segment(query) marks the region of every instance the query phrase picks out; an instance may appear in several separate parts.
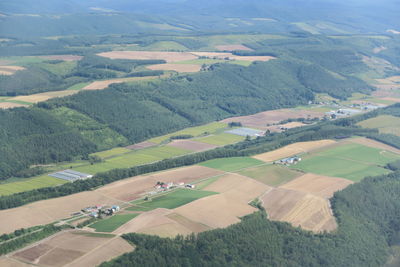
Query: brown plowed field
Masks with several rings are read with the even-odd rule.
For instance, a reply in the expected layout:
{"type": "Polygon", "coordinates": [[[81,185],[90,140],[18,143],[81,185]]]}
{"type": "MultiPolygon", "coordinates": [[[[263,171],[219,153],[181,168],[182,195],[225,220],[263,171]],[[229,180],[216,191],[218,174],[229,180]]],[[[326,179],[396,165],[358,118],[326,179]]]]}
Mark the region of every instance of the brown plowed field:
{"type": "Polygon", "coordinates": [[[268,124],[274,124],[278,123],[283,120],[291,118],[323,117],[325,114],[322,112],[309,111],[305,110],[299,110],[282,109],[276,110],[267,111],[248,116],[232,117],[221,121],[225,123],[234,122],[241,122],[244,126],[256,128],[266,130],[268,129],[268,124]]]}
{"type": "Polygon", "coordinates": [[[219,146],[203,143],[191,140],[175,140],[168,144],[168,146],[170,146],[197,152],[202,151],[213,149],[219,146]]]}
{"type": "Polygon", "coordinates": [[[325,198],[331,198],[335,192],[341,190],[345,188],[353,182],[346,179],[330,177],[324,176],[308,173],[293,180],[279,187],[284,189],[300,191],[306,193],[311,193],[311,194],[325,198]]]}
{"type": "Polygon", "coordinates": [[[16,72],[20,70],[24,70],[25,69],[24,67],[16,66],[6,66],[2,65],[1,67],[0,65],[0,75],[12,75],[16,72]]]}
{"type": "Polygon", "coordinates": [[[132,145],[126,147],[127,149],[136,150],[142,149],[145,148],[151,147],[156,145],[155,143],[144,141],[146,142],[143,142],[132,145]]]}
{"type": "Polygon", "coordinates": [[[347,140],[350,142],[359,144],[375,148],[381,149],[395,153],[400,154],[400,149],[393,147],[377,141],[363,137],[358,137],[360,138],[354,138],[347,140]]]}
{"type": "Polygon", "coordinates": [[[192,64],[158,64],[154,65],[151,65],[147,67],[148,69],[153,70],[157,70],[174,71],[183,73],[187,73],[198,72],[201,70],[201,66],[200,65],[192,64]]]}
{"type": "Polygon", "coordinates": [[[21,104],[17,103],[5,102],[1,102],[0,105],[0,109],[6,109],[18,107],[27,107],[28,105],[21,104]]]}
{"type": "Polygon", "coordinates": [[[261,154],[252,157],[266,162],[270,162],[278,160],[284,158],[296,155],[297,154],[306,153],[316,149],[335,144],[338,142],[331,140],[320,140],[318,141],[300,142],[288,145],[279,149],[261,154]]]}
{"type": "Polygon", "coordinates": [[[132,246],[120,237],[108,236],[110,237],[91,236],[92,233],[80,231],[70,231],[58,234],[37,243],[24,250],[21,250],[13,255],[16,259],[21,259],[21,260],[42,266],[63,266],[67,264],[73,263],[72,266],[94,266],[119,255],[132,250],[132,246]]]}
{"type": "Polygon", "coordinates": [[[146,60],[151,59],[164,60],[167,62],[175,62],[188,60],[197,59],[198,57],[190,53],[186,52],[169,52],[149,51],[114,51],[110,52],[104,52],[97,55],[113,59],[129,59],[146,60]]]}
{"type": "Polygon", "coordinates": [[[48,100],[49,99],[55,98],[58,97],[62,97],[72,95],[77,93],[80,91],[74,90],[66,90],[62,91],[56,91],[41,93],[30,95],[22,96],[18,96],[11,99],[13,100],[17,100],[32,103],[36,103],[48,100]]]}
{"type": "Polygon", "coordinates": [[[221,51],[233,51],[237,50],[250,51],[254,51],[254,50],[241,44],[236,44],[238,45],[221,45],[215,46],[215,48],[221,51]]]}
{"type": "Polygon", "coordinates": [[[270,219],[289,222],[294,226],[301,226],[302,228],[316,232],[327,231],[331,231],[335,229],[337,225],[330,209],[328,200],[313,195],[291,190],[280,188],[276,188],[265,194],[261,199],[270,219]]]}
{"type": "Polygon", "coordinates": [[[186,183],[190,183],[198,180],[223,174],[223,172],[218,170],[202,166],[193,166],[185,167],[151,174],[152,177],[154,177],[160,181],[182,182],[186,183]]]}

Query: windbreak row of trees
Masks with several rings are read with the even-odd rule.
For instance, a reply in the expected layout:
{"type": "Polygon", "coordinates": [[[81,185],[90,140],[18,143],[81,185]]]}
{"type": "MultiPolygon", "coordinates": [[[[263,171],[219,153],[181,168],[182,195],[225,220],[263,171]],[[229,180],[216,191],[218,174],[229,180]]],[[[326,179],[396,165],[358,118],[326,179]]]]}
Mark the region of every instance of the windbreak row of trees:
{"type": "Polygon", "coordinates": [[[388,254],[389,246],[399,242],[400,216],[400,173],[396,172],[388,175],[365,179],[361,182],[350,186],[344,190],[336,193],[331,201],[333,210],[338,222],[338,229],[332,233],[315,234],[291,226],[287,223],[269,221],[264,211],[260,211],[243,218],[242,222],[224,229],[219,229],[185,237],[179,236],[173,239],[134,233],[122,236],[135,246],[135,250],[107,263],[103,263],[101,267],[126,266],[255,266],[354,266],[382,266],[386,261],[388,254]]]}

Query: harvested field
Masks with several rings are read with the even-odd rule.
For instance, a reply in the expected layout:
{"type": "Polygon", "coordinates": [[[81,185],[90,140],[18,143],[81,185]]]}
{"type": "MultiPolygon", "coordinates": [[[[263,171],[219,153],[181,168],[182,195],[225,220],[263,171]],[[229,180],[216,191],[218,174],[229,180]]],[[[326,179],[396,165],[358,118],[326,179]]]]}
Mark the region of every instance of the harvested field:
{"type": "Polygon", "coordinates": [[[1,257],[0,260],[0,266],[9,267],[32,267],[32,265],[24,263],[15,259],[3,257],[1,257]]]}
{"type": "Polygon", "coordinates": [[[300,142],[292,144],[289,145],[276,150],[254,156],[252,157],[262,161],[269,162],[275,161],[284,158],[298,154],[305,153],[307,153],[313,150],[331,145],[335,144],[338,142],[331,140],[320,140],[318,141],[300,142]]]}
{"type": "Polygon", "coordinates": [[[194,181],[221,174],[222,172],[212,169],[200,166],[189,166],[191,167],[186,167],[163,172],[152,174],[148,176],[139,176],[112,183],[95,191],[97,191],[109,197],[125,201],[130,201],[143,196],[147,192],[153,190],[153,186],[159,181],[168,182],[179,182],[190,183],[194,181]]]}
{"type": "Polygon", "coordinates": [[[358,137],[360,138],[355,138],[349,139],[349,142],[355,143],[370,147],[381,149],[395,153],[400,154],[400,149],[393,147],[377,141],[363,137],[358,137]]]}
{"type": "Polygon", "coordinates": [[[55,60],[72,61],[78,61],[82,59],[83,58],[82,56],[72,55],[51,55],[47,56],[40,56],[38,57],[43,59],[50,60],[55,60]]]}
{"type": "Polygon", "coordinates": [[[127,149],[136,150],[147,148],[157,145],[155,143],[144,141],[146,142],[143,142],[132,145],[126,147],[127,149]]]}
{"type": "Polygon", "coordinates": [[[234,122],[240,122],[244,126],[249,127],[253,127],[258,129],[267,130],[268,128],[268,124],[276,124],[284,120],[292,118],[292,119],[297,118],[306,118],[323,117],[326,113],[305,110],[283,109],[275,110],[267,111],[247,116],[233,117],[220,121],[225,123],[234,122]]]}
{"type": "Polygon", "coordinates": [[[153,70],[157,70],[174,71],[183,73],[187,73],[198,72],[201,70],[201,66],[200,65],[192,64],[155,64],[157,65],[152,65],[147,67],[148,69],[153,70]]]}
{"type": "Polygon", "coordinates": [[[0,109],[6,109],[20,107],[28,107],[29,105],[22,104],[9,102],[0,102],[0,109]]]}
{"type": "Polygon", "coordinates": [[[267,185],[272,186],[278,186],[285,183],[303,175],[303,173],[295,171],[285,167],[278,165],[263,165],[263,166],[251,168],[238,172],[241,175],[245,176],[250,177],[267,185]]]}
{"type": "Polygon", "coordinates": [[[148,51],[114,51],[110,52],[104,52],[97,55],[113,59],[131,59],[144,60],[153,59],[164,60],[167,62],[174,62],[188,60],[197,59],[198,57],[190,53],[186,52],[168,52],[148,51]]]}
{"type": "Polygon", "coordinates": [[[279,127],[280,127],[288,129],[299,127],[301,127],[305,125],[307,125],[301,122],[290,122],[285,124],[279,125],[279,127]]]}
{"type": "Polygon", "coordinates": [[[19,66],[13,66],[1,65],[0,68],[0,75],[12,75],[16,72],[20,70],[24,70],[26,68],[19,66]]]}
{"type": "Polygon", "coordinates": [[[291,190],[276,188],[265,194],[261,199],[270,219],[275,220],[288,222],[295,226],[301,226],[302,228],[316,232],[329,231],[336,229],[337,224],[332,214],[328,200],[313,195],[291,190]]]}
{"type": "Polygon", "coordinates": [[[191,151],[197,152],[202,151],[213,149],[217,147],[219,147],[218,146],[210,144],[198,142],[193,140],[175,140],[168,144],[168,146],[170,146],[188,150],[191,151]]]}
{"type": "Polygon", "coordinates": [[[121,202],[113,198],[106,197],[98,191],[88,191],[80,193],[58,198],[40,201],[16,208],[4,210],[0,210],[0,217],[2,218],[2,222],[0,225],[0,234],[9,233],[17,229],[24,228],[28,228],[33,226],[47,224],[62,219],[70,217],[71,214],[78,211],[83,208],[97,204],[114,205],[121,205],[121,202]]]}
{"type": "Polygon", "coordinates": [[[71,95],[78,93],[78,91],[72,90],[66,90],[62,91],[56,91],[41,93],[31,95],[21,96],[14,97],[8,100],[14,100],[27,102],[32,103],[36,103],[48,100],[54,98],[59,97],[63,97],[71,95]]]}
{"type": "Polygon", "coordinates": [[[95,266],[93,265],[79,265],[86,262],[99,263],[132,250],[132,246],[119,237],[99,235],[92,234],[88,232],[78,231],[69,231],[57,234],[49,238],[39,242],[28,248],[20,251],[13,255],[14,258],[42,266],[62,266],[73,263],[73,266],[95,266]],[[103,253],[106,249],[108,253],[103,253]]]}
{"type": "Polygon", "coordinates": [[[241,50],[248,51],[252,51],[254,50],[241,44],[237,44],[235,45],[219,45],[215,46],[215,48],[221,51],[230,51],[241,50]]]}
{"type": "Polygon", "coordinates": [[[308,193],[325,198],[331,198],[335,192],[341,190],[345,188],[349,185],[354,183],[346,179],[330,177],[324,176],[308,173],[289,182],[279,187],[280,188],[308,193]]]}
{"type": "Polygon", "coordinates": [[[99,81],[95,81],[88,85],[82,88],[82,90],[100,90],[104,89],[108,87],[112,84],[121,83],[138,81],[145,80],[149,80],[154,79],[159,77],[157,76],[148,76],[144,77],[138,77],[124,78],[107,80],[99,81]]]}
{"type": "Polygon", "coordinates": [[[229,158],[223,158],[215,159],[203,162],[199,164],[199,165],[224,171],[237,171],[241,169],[247,168],[263,164],[263,162],[253,158],[247,157],[233,157],[229,158]]]}

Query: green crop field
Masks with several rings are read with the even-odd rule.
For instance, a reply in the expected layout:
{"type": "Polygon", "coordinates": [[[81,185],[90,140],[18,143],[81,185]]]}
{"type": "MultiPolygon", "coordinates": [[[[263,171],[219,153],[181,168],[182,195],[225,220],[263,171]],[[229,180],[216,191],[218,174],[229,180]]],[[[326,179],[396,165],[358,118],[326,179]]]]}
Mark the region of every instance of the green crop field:
{"type": "Polygon", "coordinates": [[[211,160],[204,162],[198,165],[225,171],[237,171],[242,169],[251,167],[259,165],[265,164],[264,162],[248,157],[234,157],[230,158],[224,158],[211,160]]]}
{"type": "Polygon", "coordinates": [[[400,159],[400,155],[374,148],[364,146],[357,144],[346,144],[330,149],[326,150],[306,158],[296,165],[292,166],[292,168],[299,169],[303,171],[324,175],[345,178],[354,181],[359,181],[368,176],[373,176],[387,173],[390,171],[382,167],[390,162],[400,159]]]}
{"type": "Polygon", "coordinates": [[[285,167],[278,165],[265,165],[260,167],[250,168],[237,173],[245,176],[250,177],[263,183],[272,186],[278,186],[282,184],[286,183],[304,174],[303,173],[295,171],[285,167]]]}
{"type": "Polygon", "coordinates": [[[225,133],[220,133],[222,134],[218,134],[200,138],[194,139],[197,141],[214,145],[222,146],[239,142],[244,140],[246,138],[245,137],[237,135],[225,133]]]}
{"type": "Polygon", "coordinates": [[[130,152],[132,152],[132,150],[125,148],[121,147],[117,147],[109,150],[98,152],[92,154],[90,154],[94,156],[98,156],[101,158],[107,158],[123,154],[130,152]]]}
{"type": "Polygon", "coordinates": [[[363,121],[359,122],[358,125],[365,128],[378,128],[380,133],[385,133],[392,134],[400,136],[400,118],[398,117],[393,116],[389,115],[383,115],[363,121]]]}
{"type": "Polygon", "coordinates": [[[209,133],[214,133],[219,130],[223,129],[227,127],[227,124],[218,122],[215,122],[204,125],[195,127],[187,128],[183,130],[166,135],[158,137],[148,140],[150,142],[157,143],[161,143],[164,141],[168,140],[171,136],[184,135],[200,136],[206,133],[211,134],[209,133]]]}
{"type": "Polygon", "coordinates": [[[212,177],[208,179],[195,184],[197,190],[201,190],[215,182],[221,177],[221,175],[217,175],[219,176],[212,177]]]}
{"type": "Polygon", "coordinates": [[[107,171],[117,168],[127,168],[150,163],[164,159],[182,155],[190,153],[190,151],[185,150],[178,148],[167,146],[162,146],[158,147],[155,147],[144,149],[138,151],[134,151],[118,156],[107,159],[103,162],[91,165],[87,165],[74,168],[75,170],[91,174],[107,171]]]}
{"type": "Polygon", "coordinates": [[[66,181],[48,176],[46,175],[45,175],[33,178],[22,179],[19,181],[1,184],[0,185],[0,196],[3,195],[9,195],[17,193],[31,190],[40,188],[49,187],[60,185],[68,182],[66,181]]]}
{"type": "Polygon", "coordinates": [[[98,232],[112,232],[124,224],[137,216],[138,214],[132,213],[134,214],[118,214],[113,216],[109,218],[103,219],[89,226],[89,227],[93,228],[98,232]]]}
{"type": "Polygon", "coordinates": [[[216,194],[215,192],[205,191],[186,189],[179,189],[172,192],[152,199],[148,201],[139,202],[134,204],[140,207],[131,207],[126,210],[131,210],[135,211],[144,209],[149,210],[158,208],[162,208],[173,209],[191,202],[198,199],[208,196],[216,194]]]}

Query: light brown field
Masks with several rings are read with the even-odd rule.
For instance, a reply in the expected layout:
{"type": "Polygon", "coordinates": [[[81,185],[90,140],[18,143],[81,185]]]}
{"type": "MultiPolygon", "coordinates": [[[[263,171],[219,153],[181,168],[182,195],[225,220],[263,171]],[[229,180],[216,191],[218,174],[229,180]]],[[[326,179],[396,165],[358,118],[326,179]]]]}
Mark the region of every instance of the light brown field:
{"type": "Polygon", "coordinates": [[[349,185],[354,183],[346,179],[331,177],[324,176],[308,173],[297,178],[279,187],[280,188],[308,193],[325,198],[331,198],[335,192],[341,190],[345,188],[349,185]]]}
{"type": "Polygon", "coordinates": [[[218,146],[210,144],[203,143],[191,140],[175,140],[168,144],[168,146],[170,146],[188,150],[191,151],[200,152],[198,151],[203,151],[216,148],[218,146]]]}
{"type": "Polygon", "coordinates": [[[11,66],[1,65],[0,68],[0,75],[12,75],[16,72],[20,70],[24,70],[26,68],[19,66],[11,66]]]}
{"type": "Polygon", "coordinates": [[[270,162],[298,154],[310,152],[310,151],[327,146],[332,145],[336,143],[336,141],[330,140],[317,140],[319,141],[300,142],[292,144],[289,145],[276,150],[257,155],[256,155],[252,157],[266,162],[270,162]]]}
{"type": "Polygon", "coordinates": [[[241,122],[244,126],[256,128],[264,130],[268,129],[267,125],[279,123],[280,121],[292,118],[292,119],[297,118],[306,118],[323,117],[325,114],[322,112],[316,112],[312,111],[300,110],[281,109],[279,110],[275,110],[267,111],[248,116],[232,117],[221,121],[225,123],[234,122],[241,122]]]}
{"type": "Polygon", "coordinates": [[[27,107],[28,105],[21,104],[17,103],[7,102],[0,102],[0,109],[6,109],[18,107],[27,107]]]}
{"type": "Polygon", "coordinates": [[[241,44],[237,44],[235,45],[219,45],[215,46],[215,48],[221,51],[232,51],[239,50],[252,51],[254,50],[241,44]]]}
{"type": "Polygon", "coordinates": [[[190,183],[195,181],[223,173],[217,170],[201,166],[191,166],[152,174],[147,176],[139,176],[127,179],[110,184],[96,190],[98,192],[108,197],[124,201],[130,201],[143,196],[147,192],[152,191],[154,186],[159,181],[180,183],[178,182],[190,183]]]}
{"type": "Polygon", "coordinates": [[[169,52],[149,51],[114,51],[110,52],[104,52],[97,55],[113,59],[135,59],[140,60],[155,59],[164,60],[167,62],[175,62],[189,60],[197,59],[197,56],[187,52],[169,52]]]}
{"type": "Polygon", "coordinates": [[[126,147],[127,149],[136,150],[142,149],[154,146],[156,145],[155,143],[144,141],[146,142],[143,142],[132,145],[126,147]]]}
{"type": "Polygon", "coordinates": [[[323,198],[297,191],[280,188],[276,188],[265,194],[261,199],[269,217],[271,220],[275,220],[288,222],[295,226],[300,226],[304,229],[316,232],[329,231],[336,229],[337,224],[332,214],[328,200],[323,198]]]}
{"type": "Polygon", "coordinates": [[[234,60],[253,61],[268,61],[277,58],[270,56],[238,56],[231,54],[233,53],[219,52],[190,52],[194,55],[201,57],[205,57],[221,59],[229,58],[230,60],[234,60]]]}
{"type": "Polygon", "coordinates": [[[122,83],[127,82],[132,82],[136,81],[149,80],[154,79],[159,77],[157,76],[148,76],[144,77],[138,77],[124,78],[107,80],[99,81],[95,81],[81,89],[84,90],[100,90],[104,89],[108,87],[112,84],[122,83]]]}
{"type": "Polygon", "coordinates": [[[50,60],[55,60],[72,61],[78,61],[82,59],[83,58],[82,56],[72,55],[49,55],[47,56],[39,56],[39,58],[50,60]]]}
{"type": "Polygon", "coordinates": [[[157,70],[174,71],[183,73],[187,73],[198,72],[201,70],[201,66],[200,65],[192,64],[174,64],[169,63],[165,64],[161,64],[151,65],[147,67],[148,69],[153,70],[157,70]]]}
{"type": "Polygon", "coordinates": [[[19,261],[15,259],[3,257],[1,257],[0,260],[0,266],[9,267],[31,267],[34,265],[27,264],[23,262],[19,261]]]}
{"type": "Polygon", "coordinates": [[[57,234],[47,239],[41,241],[25,249],[19,251],[13,255],[14,258],[42,266],[63,266],[71,264],[74,266],[94,266],[133,249],[126,241],[119,237],[98,237],[90,236],[90,233],[81,231],[69,231],[57,234]]]}
{"type": "Polygon", "coordinates": [[[381,149],[395,153],[400,154],[400,149],[393,147],[377,141],[363,137],[358,137],[360,138],[356,138],[348,139],[348,142],[356,143],[359,144],[375,148],[381,149]]]}
{"type": "Polygon", "coordinates": [[[32,103],[36,103],[48,100],[49,99],[60,97],[63,97],[71,95],[78,93],[78,91],[74,90],[65,90],[63,91],[56,91],[41,93],[30,95],[23,96],[19,96],[11,98],[11,100],[17,100],[32,103]]]}

